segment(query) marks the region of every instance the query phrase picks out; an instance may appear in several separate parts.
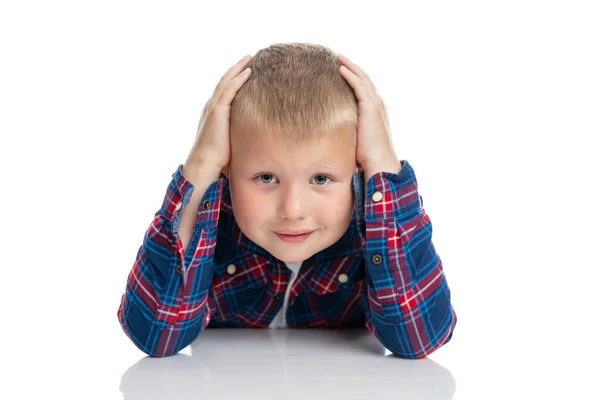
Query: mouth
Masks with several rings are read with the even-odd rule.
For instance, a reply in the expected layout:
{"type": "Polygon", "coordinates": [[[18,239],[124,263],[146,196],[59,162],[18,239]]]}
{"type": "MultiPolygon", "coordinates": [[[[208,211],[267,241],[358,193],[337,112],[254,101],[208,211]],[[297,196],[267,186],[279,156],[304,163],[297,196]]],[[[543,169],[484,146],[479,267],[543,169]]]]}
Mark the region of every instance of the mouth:
{"type": "Polygon", "coordinates": [[[295,231],[298,232],[303,232],[301,233],[296,233],[292,234],[280,233],[286,231],[273,231],[274,234],[278,236],[281,240],[290,243],[300,243],[306,240],[313,232],[314,231],[295,231]]]}

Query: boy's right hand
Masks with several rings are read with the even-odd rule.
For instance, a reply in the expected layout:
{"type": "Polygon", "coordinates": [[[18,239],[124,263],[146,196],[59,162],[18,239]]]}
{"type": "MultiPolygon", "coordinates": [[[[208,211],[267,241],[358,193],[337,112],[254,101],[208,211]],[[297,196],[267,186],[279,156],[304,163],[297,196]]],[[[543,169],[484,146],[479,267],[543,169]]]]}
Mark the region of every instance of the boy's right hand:
{"type": "Polygon", "coordinates": [[[214,171],[221,171],[229,165],[231,156],[230,137],[230,106],[236,94],[250,76],[250,68],[245,68],[253,56],[247,55],[227,71],[221,79],[215,89],[212,96],[208,101],[203,109],[194,144],[183,167],[189,175],[194,176],[202,173],[202,169],[208,168],[214,171]]]}

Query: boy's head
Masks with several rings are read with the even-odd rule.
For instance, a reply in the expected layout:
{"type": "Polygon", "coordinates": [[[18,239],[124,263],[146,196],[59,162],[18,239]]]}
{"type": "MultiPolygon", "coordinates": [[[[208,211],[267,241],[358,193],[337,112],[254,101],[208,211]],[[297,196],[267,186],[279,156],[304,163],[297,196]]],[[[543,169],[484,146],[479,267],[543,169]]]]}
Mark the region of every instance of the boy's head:
{"type": "Polygon", "coordinates": [[[352,176],[357,171],[356,156],[357,102],[354,92],[339,72],[340,63],[334,52],[321,45],[293,43],[273,45],[258,51],[248,65],[252,70],[251,76],[238,92],[231,106],[231,161],[228,173],[233,210],[237,224],[247,237],[279,259],[287,262],[302,261],[338,241],[346,231],[351,221],[353,207],[352,176]],[[304,241],[294,243],[274,232],[287,229],[313,231],[304,241]]]}

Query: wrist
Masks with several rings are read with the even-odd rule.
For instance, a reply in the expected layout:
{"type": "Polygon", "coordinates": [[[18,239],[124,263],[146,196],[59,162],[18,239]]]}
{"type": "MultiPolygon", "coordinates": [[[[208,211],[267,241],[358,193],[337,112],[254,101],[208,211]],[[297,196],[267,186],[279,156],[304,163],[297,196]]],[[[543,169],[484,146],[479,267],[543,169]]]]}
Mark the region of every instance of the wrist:
{"type": "Polygon", "coordinates": [[[385,159],[376,160],[370,163],[366,163],[363,167],[365,179],[365,183],[374,175],[380,172],[398,173],[401,169],[402,166],[400,161],[396,158],[389,157],[385,159]]]}
{"type": "Polygon", "coordinates": [[[218,164],[207,162],[199,162],[193,161],[188,159],[183,165],[182,169],[182,173],[186,179],[196,186],[207,178],[209,178],[213,181],[219,178],[222,168],[217,165],[218,164]]]}

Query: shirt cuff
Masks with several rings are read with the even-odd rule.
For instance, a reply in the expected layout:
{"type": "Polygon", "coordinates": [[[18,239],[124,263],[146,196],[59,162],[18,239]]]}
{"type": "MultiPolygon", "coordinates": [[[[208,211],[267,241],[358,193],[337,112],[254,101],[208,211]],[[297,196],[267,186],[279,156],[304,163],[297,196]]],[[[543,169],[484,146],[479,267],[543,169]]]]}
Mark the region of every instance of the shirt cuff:
{"type": "MultiPolygon", "coordinates": [[[[195,187],[190,181],[186,179],[182,172],[183,165],[182,163],[172,175],[172,179],[168,187],[159,213],[165,218],[167,227],[173,232],[178,232],[182,216],[182,212],[191,199],[195,187]]],[[[220,178],[210,184],[200,201],[196,223],[200,223],[200,228],[204,228],[217,226],[220,206],[220,201],[224,179],[220,178]]]]}
{"type": "Polygon", "coordinates": [[[383,172],[379,172],[375,174],[368,180],[365,195],[365,221],[371,222],[388,219],[396,219],[401,221],[412,219],[421,212],[422,199],[418,192],[418,186],[416,177],[412,166],[405,160],[401,160],[401,170],[397,173],[383,172]]]}

